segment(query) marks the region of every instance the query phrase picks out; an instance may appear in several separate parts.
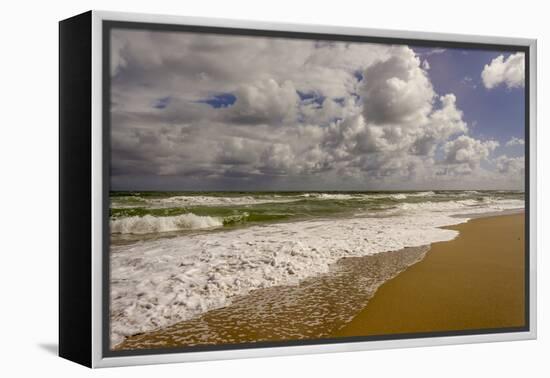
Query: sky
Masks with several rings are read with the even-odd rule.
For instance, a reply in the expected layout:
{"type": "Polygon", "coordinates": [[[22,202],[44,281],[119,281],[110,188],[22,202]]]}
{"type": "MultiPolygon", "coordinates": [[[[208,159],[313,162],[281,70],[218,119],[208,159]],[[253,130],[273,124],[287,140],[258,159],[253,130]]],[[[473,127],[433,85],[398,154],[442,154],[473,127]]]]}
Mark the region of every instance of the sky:
{"type": "Polygon", "coordinates": [[[252,191],[273,190],[355,190],[524,189],[525,122],[524,53],[512,51],[493,51],[347,42],[122,29],[113,29],[111,36],[111,190],[226,190],[252,191]]]}

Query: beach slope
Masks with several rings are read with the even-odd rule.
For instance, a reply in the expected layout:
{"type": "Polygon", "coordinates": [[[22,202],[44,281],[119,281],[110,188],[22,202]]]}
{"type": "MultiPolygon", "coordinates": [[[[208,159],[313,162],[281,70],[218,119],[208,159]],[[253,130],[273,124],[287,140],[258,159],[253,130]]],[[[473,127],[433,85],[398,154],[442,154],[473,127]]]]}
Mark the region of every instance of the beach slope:
{"type": "Polygon", "coordinates": [[[338,337],[400,334],[424,332],[519,327],[525,326],[524,297],[525,260],[524,213],[475,219],[466,223],[446,228],[460,231],[460,235],[452,241],[434,243],[425,258],[396,277],[382,285],[368,304],[354,319],[331,336],[338,337]]]}

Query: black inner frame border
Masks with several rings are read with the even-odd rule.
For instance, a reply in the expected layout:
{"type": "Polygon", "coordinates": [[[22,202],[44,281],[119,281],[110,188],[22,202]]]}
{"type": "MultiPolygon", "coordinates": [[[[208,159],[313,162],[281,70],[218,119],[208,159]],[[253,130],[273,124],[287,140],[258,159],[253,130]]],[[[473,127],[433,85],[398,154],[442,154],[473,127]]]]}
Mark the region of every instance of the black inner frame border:
{"type": "Polygon", "coordinates": [[[117,357],[230,350],[285,347],[375,341],[416,339],[425,338],[523,332],[530,332],[530,154],[530,46],[468,42],[441,41],[424,39],[365,36],[286,31],[187,25],[104,20],[101,27],[102,49],[102,160],[103,193],[102,229],[103,233],[102,252],[102,357],[117,357]],[[183,32],[271,38],[298,39],[361,43],[371,43],[397,45],[412,45],[417,47],[450,48],[481,50],[523,52],[525,56],[525,73],[524,100],[525,128],[524,132],[525,144],[525,184],[524,188],[525,208],[524,213],[525,219],[524,238],[525,242],[524,273],[524,311],[525,325],[521,327],[493,328],[442,331],[334,338],[274,341],[234,344],[209,345],[166,348],[142,349],[113,351],[110,346],[110,237],[109,221],[111,164],[111,76],[110,72],[111,32],[114,29],[145,30],[150,31],[183,32]]]}

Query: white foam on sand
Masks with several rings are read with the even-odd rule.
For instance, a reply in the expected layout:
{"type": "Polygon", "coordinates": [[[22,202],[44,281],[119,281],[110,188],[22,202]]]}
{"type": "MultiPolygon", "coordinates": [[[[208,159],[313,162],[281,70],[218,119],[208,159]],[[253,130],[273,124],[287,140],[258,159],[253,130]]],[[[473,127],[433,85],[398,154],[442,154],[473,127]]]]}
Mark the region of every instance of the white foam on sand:
{"type": "MultiPolygon", "coordinates": [[[[252,290],[279,285],[295,285],[302,279],[327,272],[330,265],[343,257],[361,256],[454,239],[458,232],[439,228],[464,222],[468,218],[458,218],[453,215],[486,212],[523,207],[523,201],[516,200],[496,201],[480,207],[469,201],[454,201],[439,203],[402,204],[399,215],[386,217],[356,217],[349,219],[316,220],[264,225],[229,231],[139,242],[131,245],[111,246],[111,345],[117,345],[127,336],[156,329],[198,316],[207,311],[228,305],[237,295],[244,295],[252,290]]],[[[141,226],[131,226],[139,230],[141,226]]]]}
{"type": "Polygon", "coordinates": [[[516,199],[499,199],[490,197],[486,197],[481,201],[472,199],[452,201],[445,201],[435,202],[429,201],[414,203],[403,203],[399,205],[399,209],[405,210],[411,214],[426,213],[452,213],[453,215],[470,214],[480,214],[497,212],[507,210],[520,209],[524,208],[524,201],[516,199]]]}

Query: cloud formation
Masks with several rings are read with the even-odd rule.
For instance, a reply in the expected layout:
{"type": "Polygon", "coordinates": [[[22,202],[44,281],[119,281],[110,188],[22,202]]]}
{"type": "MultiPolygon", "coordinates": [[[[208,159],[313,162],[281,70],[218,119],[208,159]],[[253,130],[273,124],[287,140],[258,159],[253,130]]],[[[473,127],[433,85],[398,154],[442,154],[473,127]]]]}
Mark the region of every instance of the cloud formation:
{"type": "Polygon", "coordinates": [[[525,172],[525,161],[524,156],[518,157],[509,157],[505,155],[500,155],[495,161],[498,171],[503,174],[512,175],[518,175],[522,176],[525,172]]]}
{"type": "Polygon", "coordinates": [[[459,171],[463,173],[474,171],[482,161],[487,159],[494,150],[499,146],[498,142],[491,140],[483,142],[465,135],[462,135],[454,140],[446,143],[443,148],[445,153],[445,162],[452,166],[455,170],[457,167],[459,171]]]}
{"type": "MultiPolygon", "coordinates": [[[[483,162],[488,162],[498,142],[473,138],[454,93],[436,93],[428,73],[429,64],[407,46],[199,34],[195,33],[114,30],[111,55],[112,97],[111,151],[112,186],[116,189],[203,190],[382,189],[479,187],[484,185],[483,162]]],[[[495,169],[490,173],[501,175],[505,183],[506,170],[495,169]]]]}
{"type": "Polygon", "coordinates": [[[363,113],[366,118],[377,124],[403,124],[420,123],[424,121],[432,109],[432,100],[436,95],[425,71],[421,66],[419,58],[415,55],[414,51],[408,48],[397,49],[389,59],[374,64],[365,71],[364,75],[367,79],[361,90],[363,101],[363,113]]]}
{"type": "Polygon", "coordinates": [[[505,60],[504,55],[500,55],[492,60],[490,63],[485,65],[481,75],[482,80],[484,85],[487,89],[491,89],[503,84],[508,88],[515,88],[524,87],[525,75],[525,62],[524,53],[519,52],[509,56],[505,60]]]}
{"type": "Polygon", "coordinates": [[[511,139],[506,142],[506,146],[513,146],[520,145],[524,145],[525,143],[524,139],[515,137],[512,137],[511,139]]]}

